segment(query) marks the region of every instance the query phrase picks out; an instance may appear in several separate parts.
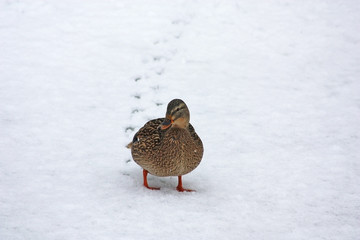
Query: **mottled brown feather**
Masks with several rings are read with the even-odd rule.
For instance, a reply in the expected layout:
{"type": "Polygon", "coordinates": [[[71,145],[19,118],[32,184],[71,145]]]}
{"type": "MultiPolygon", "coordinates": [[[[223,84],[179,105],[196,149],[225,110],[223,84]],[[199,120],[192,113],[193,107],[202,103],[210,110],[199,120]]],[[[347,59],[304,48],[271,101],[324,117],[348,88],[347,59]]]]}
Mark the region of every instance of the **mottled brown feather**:
{"type": "Polygon", "coordinates": [[[164,118],[159,118],[147,122],[135,135],[132,143],[127,146],[131,148],[132,155],[135,162],[151,174],[158,176],[180,176],[188,173],[195,169],[199,164],[203,155],[203,145],[201,140],[190,123],[187,128],[170,127],[170,128],[163,130],[158,126],[166,119],[164,118]]]}

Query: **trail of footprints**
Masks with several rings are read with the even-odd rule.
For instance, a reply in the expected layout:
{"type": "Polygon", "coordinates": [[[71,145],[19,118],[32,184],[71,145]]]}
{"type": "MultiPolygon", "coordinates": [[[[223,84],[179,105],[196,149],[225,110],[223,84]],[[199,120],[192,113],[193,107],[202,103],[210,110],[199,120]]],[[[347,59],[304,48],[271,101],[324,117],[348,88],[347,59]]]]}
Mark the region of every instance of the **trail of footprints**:
{"type": "MultiPolygon", "coordinates": [[[[166,103],[162,102],[161,100],[157,100],[157,96],[161,88],[158,83],[159,78],[163,78],[166,73],[166,67],[168,62],[172,60],[177,53],[176,42],[180,40],[183,34],[184,28],[191,22],[181,19],[176,19],[170,22],[173,29],[173,33],[169,33],[164,37],[157,39],[152,42],[154,53],[143,58],[142,63],[144,67],[140,73],[131,78],[135,85],[130,101],[133,105],[130,115],[130,122],[139,122],[134,120],[138,119],[145,109],[140,106],[148,106],[149,102],[153,102],[154,107],[160,107],[166,103]]],[[[129,124],[124,130],[128,138],[131,139],[135,131],[139,126],[129,124]]],[[[130,162],[130,158],[126,162],[130,162]]]]}

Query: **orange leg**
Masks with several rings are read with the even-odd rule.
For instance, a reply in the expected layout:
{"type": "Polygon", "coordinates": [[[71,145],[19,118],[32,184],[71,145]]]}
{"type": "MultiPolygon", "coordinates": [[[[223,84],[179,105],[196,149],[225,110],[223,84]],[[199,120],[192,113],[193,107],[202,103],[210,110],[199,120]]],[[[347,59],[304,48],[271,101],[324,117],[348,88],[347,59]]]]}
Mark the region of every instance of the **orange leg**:
{"type": "Polygon", "coordinates": [[[186,191],[187,192],[194,192],[195,190],[188,189],[184,189],[182,186],[182,176],[178,176],[178,185],[176,189],[178,190],[176,191],[182,192],[186,191]]]}
{"type": "Polygon", "coordinates": [[[160,190],[160,188],[153,187],[149,187],[147,180],[147,176],[148,172],[147,170],[143,169],[143,177],[144,183],[143,183],[146,188],[153,190],[160,190]]]}

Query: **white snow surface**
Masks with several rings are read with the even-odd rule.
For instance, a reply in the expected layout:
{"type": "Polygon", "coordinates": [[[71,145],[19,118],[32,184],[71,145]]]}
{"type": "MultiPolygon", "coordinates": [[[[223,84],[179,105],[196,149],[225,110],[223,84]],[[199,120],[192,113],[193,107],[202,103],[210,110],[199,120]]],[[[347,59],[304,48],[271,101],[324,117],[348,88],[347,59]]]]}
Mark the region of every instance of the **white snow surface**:
{"type": "Polygon", "coordinates": [[[360,5],[358,1],[329,1],[247,0],[240,1],[124,0],[0,1],[0,240],[35,239],[336,239],[349,240],[360,239],[360,5]],[[204,157],[198,168],[183,177],[184,187],[195,189],[194,193],[180,193],[175,190],[178,178],[149,176],[149,185],[161,187],[160,191],[147,190],[142,184],[142,168],[132,161],[130,151],[124,147],[147,120],[165,116],[166,106],[172,98],[182,98],[191,111],[191,122],[204,143],[204,157]]]}

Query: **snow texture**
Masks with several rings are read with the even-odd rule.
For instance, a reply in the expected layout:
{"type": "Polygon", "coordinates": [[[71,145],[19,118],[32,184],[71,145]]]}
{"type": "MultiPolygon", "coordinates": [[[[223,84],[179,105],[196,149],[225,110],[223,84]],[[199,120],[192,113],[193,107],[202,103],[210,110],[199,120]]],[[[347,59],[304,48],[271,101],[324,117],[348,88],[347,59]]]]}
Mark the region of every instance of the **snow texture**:
{"type": "Polygon", "coordinates": [[[228,1],[212,0],[206,1],[158,0],[154,1],[124,0],[3,1],[0,5],[0,240],[89,239],[330,239],[352,240],[360,238],[360,5],[358,1],[321,0],[317,1],[260,0],[228,1]],[[196,189],[195,193],[180,193],[175,190],[177,178],[149,176],[149,185],[161,187],[161,191],[152,191],[142,187],[142,169],[131,160],[130,151],[124,147],[147,120],[164,116],[167,103],[174,98],[181,98],[188,104],[191,114],[191,122],[204,142],[205,151],[202,163],[191,173],[183,177],[184,187],[196,189]]]}

